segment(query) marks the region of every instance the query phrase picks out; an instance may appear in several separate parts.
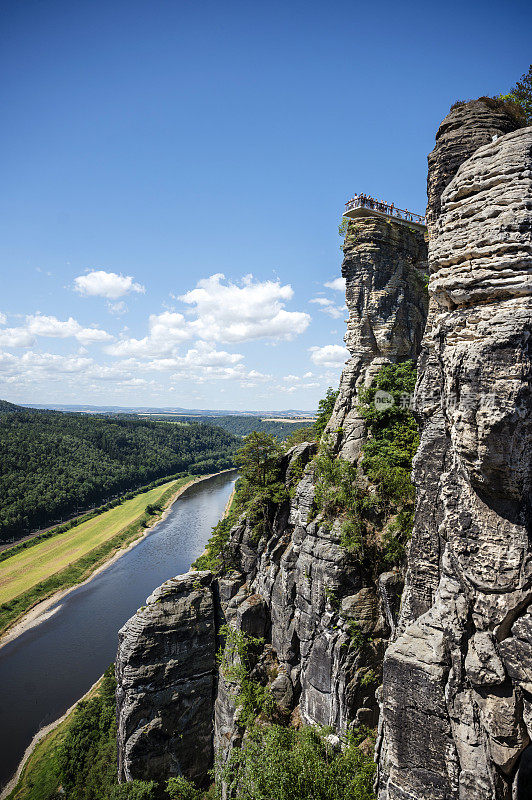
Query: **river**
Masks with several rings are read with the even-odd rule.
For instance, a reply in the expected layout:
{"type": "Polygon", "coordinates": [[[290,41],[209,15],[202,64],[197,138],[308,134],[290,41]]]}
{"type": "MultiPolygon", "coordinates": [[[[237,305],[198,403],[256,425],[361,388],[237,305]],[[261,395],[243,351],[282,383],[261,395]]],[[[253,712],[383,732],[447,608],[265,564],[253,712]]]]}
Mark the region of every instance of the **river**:
{"type": "Polygon", "coordinates": [[[149,532],[145,538],[87,584],[76,589],[52,607],[54,614],[0,649],[0,786],[5,785],[15,771],[27,747],[38,730],[58,718],[89,689],[115,658],[117,646],[117,632],[131,615],[141,606],[151,591],[170,577],[186,572],[196,557],[202,553],[212,528],[222,516],[236,479],[236,472],[219,475],[191,487],[175,502],[167,517],[149,532]]]}

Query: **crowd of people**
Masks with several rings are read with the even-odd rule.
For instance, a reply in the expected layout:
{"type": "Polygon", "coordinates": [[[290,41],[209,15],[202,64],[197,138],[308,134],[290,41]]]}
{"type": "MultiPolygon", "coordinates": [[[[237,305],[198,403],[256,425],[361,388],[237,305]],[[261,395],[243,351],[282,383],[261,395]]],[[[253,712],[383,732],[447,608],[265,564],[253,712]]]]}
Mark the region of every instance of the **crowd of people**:
{"type": "Polygon", "coordinates": [[[383,213],[410,221],[424,222],[424,217],[405,210],[396,208],[393,203],[389,203],[385,201],[381,201],[363,193],[355,194],[353,198],[346,203],[346,208],[361,207],[370,208],[383,213]]]}

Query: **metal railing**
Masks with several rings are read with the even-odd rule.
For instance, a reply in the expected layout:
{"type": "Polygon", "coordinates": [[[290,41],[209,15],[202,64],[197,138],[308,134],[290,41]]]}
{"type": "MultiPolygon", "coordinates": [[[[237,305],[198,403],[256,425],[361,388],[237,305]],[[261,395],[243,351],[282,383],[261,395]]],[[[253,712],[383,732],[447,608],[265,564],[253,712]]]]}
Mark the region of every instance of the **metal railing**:
{"type": "Polygon", "coordinates": [[[393,205],[387,204],[366,196],[360,195],[348,201],[345,205],[347,211],[357,208],[367,208],[407,222],[414,222],[422,225],[426,225],[426,217],[409,211],[397,208],[393,205]]]}

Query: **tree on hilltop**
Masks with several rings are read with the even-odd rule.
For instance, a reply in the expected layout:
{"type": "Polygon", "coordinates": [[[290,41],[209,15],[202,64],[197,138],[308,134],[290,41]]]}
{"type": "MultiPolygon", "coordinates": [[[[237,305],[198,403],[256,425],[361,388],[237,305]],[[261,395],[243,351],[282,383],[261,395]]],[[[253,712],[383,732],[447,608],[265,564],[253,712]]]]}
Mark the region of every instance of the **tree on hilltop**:
{"type": "Polygon", "coordinates": [[[502,95],[500,99],[512,101],[519,105],[523,113],[527,125],[532,124],[532,65],[530,65],[528,72],[523,74],[520,81],[517,81],[515,86],[511,89],[509,94],[502,95]]]}

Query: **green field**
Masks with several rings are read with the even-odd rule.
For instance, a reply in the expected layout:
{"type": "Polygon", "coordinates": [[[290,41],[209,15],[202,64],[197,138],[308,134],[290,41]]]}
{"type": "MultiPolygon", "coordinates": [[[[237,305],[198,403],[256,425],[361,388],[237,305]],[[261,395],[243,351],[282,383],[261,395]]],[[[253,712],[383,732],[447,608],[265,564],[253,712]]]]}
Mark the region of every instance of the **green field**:
{"type": "Polygon", "coordinates": [[[145,511],[147,504],[161,506],[167,505],[177,491],[192,480],[192,475],[177,480],[171,481],[134,497],[115,507],[71,529],[18,552],[0,563],[0,633],[4,631],[38,602],[59,590],[81,582],[96,568],[103,563],[119,548],[125,546],[135,539],[149,523],[157,518],[156,514],[149,515],[145,511]]]}

